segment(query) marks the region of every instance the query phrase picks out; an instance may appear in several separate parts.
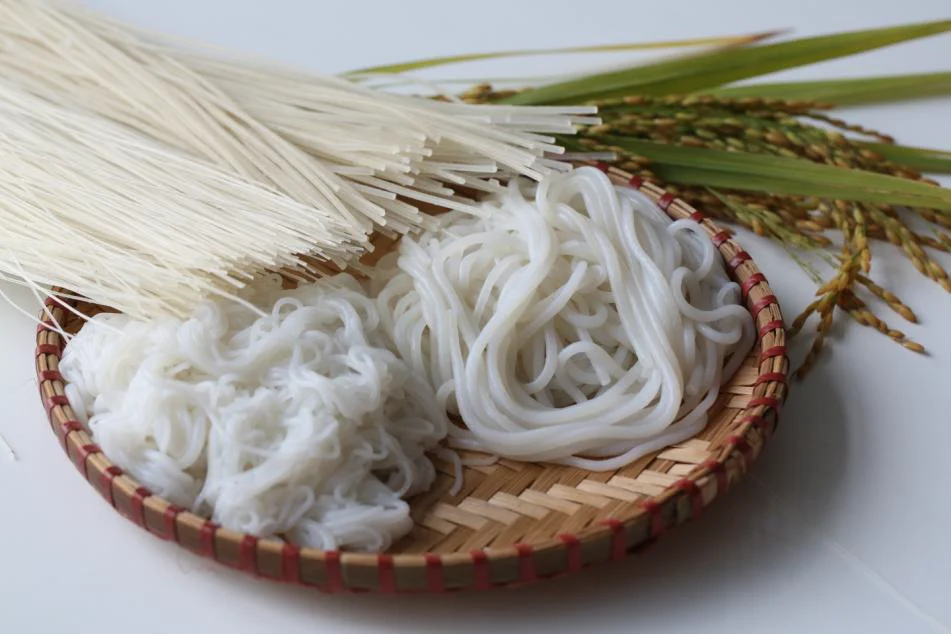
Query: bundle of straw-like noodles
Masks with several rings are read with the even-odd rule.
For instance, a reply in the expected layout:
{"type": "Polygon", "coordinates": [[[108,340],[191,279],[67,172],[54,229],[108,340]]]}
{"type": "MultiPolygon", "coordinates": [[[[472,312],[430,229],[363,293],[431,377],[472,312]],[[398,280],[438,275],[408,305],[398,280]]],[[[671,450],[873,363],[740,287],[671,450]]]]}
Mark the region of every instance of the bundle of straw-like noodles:
{"type": "Polygon", "coordinates": [[[344,81],[201,53],[113,22],[77,7],[53,5],[42,0],[0,0],[0,94],[8,157],[0,199],[0,223],[6,232],[0,253],[0,274],[47,294],[46,286],[59,284],[91,300],[143,318],[187,312],[200,297],[225,293],[257,274],[282,267],[304,273],[321,272],[326,261],[345,266],[370,247],[370,233],[403,233],[430,226],[421,203],[474,213],[478,206],[459,190],[493,190],[516,174],[536,179],[568,165],[545,157],[562,152],[544,132],[572,132],[577,125],[592,121],[593,108],[532,108],[476,106],[382,93],[344,81]]]}
{"type": "Polygon", "coordinates": [[[348,241],[348,228],[331,216],[313,213],[308,207],[280,193],[165,147],[112,122],[47,102],[18,89],[0,85],[0,277],[29,284],[39,293],[48,293],[42,286],[59,286],[142,319],[168,314],[185,315],[202,297],[229,294],[258,272],[301,265],[295,254],[316,251],[344,261],[357,247],[348,241]]]}
{"type": "Polygon", "coordinates": [[[412,202],[428,202],[451,208],[471,210],[471,202],[448,187],[462,185],[476,189],[497,189],[496,179],[516,174],[537,178],[564,165],[542,157],[562,150],[541,133],[571,133],[576,124],[595,121],[592,107],[538,108],[475,106],[383,93],[347,81],[198,52],[180,47],[75,7],[60,7],[38,0],[1,0],[0,5],[0,64],[5,76],[41,96],[94,111],[235,172],[276,187],[301,202],[346,219],[358,239],[379,226],[401,232],[426,224],[412,202]]]}

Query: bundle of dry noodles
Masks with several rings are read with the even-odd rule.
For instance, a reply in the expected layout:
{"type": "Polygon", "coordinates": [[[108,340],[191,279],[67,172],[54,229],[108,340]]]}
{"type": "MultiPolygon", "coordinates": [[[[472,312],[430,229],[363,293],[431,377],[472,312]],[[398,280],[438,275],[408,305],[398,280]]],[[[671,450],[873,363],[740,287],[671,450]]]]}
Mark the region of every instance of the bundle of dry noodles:
{"type": "Polygon", "coordinates": [[[372,232],[405,233],[429,226],[420,204],[473,212],[472,191],[495,191],[513,175],[536,179],[569,166],[554,159],[563,151],[549,134],[573,133],[578,125],[593,122],[594,107],[534,107],[471,105],[383,93],[342,80],[244,61],[168,43],[74,7],[62,7],[39,0],[1,0],[0,9],[0,108],[5,136],[0,165],[0,275],[27,284],[43,295],[56,285],[139,318],[187,312],[200,298],[231,294],[257,273],[283,268],[307,270],[315,261],[346,265],[368,249],[372,232]]]}

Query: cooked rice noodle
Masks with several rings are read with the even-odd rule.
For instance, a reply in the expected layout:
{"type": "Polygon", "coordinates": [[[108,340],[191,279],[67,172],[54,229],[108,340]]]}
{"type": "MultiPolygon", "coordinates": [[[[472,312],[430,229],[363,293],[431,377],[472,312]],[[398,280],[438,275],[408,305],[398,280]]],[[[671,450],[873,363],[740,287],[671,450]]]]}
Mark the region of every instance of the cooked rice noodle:
{"type": "MultiPolygon", "coordinates": [[[[632,189],[615,187],[598,169],[580,168],[534,185],[519,181],[482,203],[481,214],[450,212],[440,218],[440,228],[402,241],[398,250],[379,261],[369,294],[347,274],[290,292],[259,282],[242,295],[248,305],[271,308],[262,316],[228,300],[206,301],[186,320],[165,319],[142,323],[123,315],[97,315],[68,345],[60,366],[70,402],[110,458],[161,497],[210,517],[226,528],[317,547],[381,551],[408,532],[412,525],[406,498],[430,488],[436,475],[430,458],[446,436],[455,448],[519,460],[557,462],[592,470],[617,469],[650,452],[691,437],[703,430],[722,381],[738,368],[754,340],[752,320],[710,239],[693,220],[671,221],[648,197],[632,189]],[[458,414],[465,425],[451,425],[446,413],[458,414]]],[[[458,456],[447,455],[456,468],[457,487],[461,476],[458,456]]]]}
{"type": "Polygon", "coordinates": [[[585,167],[563,175],[551,175],[536,186],[517,183],[484,203],[487,213],[474,217],[450,212],[444,216],[440,230],[402,241],[398,253],[381,262],[377,283],[380,314],[404,361],[430,377],[442,407],[460,416],[466,425],[450,427],[453,446],[526,461],[553,461],[588,469],[616,469],[656,449],[687,439],[703,429],[722,380],[737,370],[754,338],[751,315],[742,306],[739,286],[730,280],[712,242],[694,220],[671,221],[644,193],[616,186],[598,169],[585,167]]]}
{"type": "Polygon", "coordinates": [[[203,302],[188,320],[167,319],[143,323],[118,314],[98,315],[69,343],[60,365],[71,404],[110,459],[162,498],[208,516],[225,528],[263,536],[285,536],[294,543],[328,549],[380,551],[410,530],[412,523],[405,497],[430,488],[436,472],[425,452],[434,451],[449,427],[428,383],[386,348],[377,308],[352,278],[337,276],[334,289],[325,283],[289,292],[257,286],[249,301],[272,308],[264,318],[231,301],[203,302]]]}

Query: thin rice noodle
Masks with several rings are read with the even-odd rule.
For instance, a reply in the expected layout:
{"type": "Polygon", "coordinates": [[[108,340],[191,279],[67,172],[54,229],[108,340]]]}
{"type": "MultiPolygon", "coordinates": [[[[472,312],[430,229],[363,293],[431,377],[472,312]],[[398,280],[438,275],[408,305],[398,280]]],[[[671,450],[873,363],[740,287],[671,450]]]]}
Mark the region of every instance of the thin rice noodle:
{"type": "Polygon", "coordinates": [[[204,302],[188,320],[166,319],[144,324],[119,314],[98,315],[69,343],[60,366],[70,401],[108,457],[162,498],[205,515],[226,528],[262,536],[284,536],[296,543],[325,549],[382,550],[410,530],[412,523],[405,498],[430,488],[436,474],[428,456],[447,433],[448,422],[425,378],[415,373],[387,348],[376,307],[352,278],[338,275],[332,283],[309,286],[290,293],[258,285],[249,301],[274,308],[263,318],[230,301],[204,302]]]}

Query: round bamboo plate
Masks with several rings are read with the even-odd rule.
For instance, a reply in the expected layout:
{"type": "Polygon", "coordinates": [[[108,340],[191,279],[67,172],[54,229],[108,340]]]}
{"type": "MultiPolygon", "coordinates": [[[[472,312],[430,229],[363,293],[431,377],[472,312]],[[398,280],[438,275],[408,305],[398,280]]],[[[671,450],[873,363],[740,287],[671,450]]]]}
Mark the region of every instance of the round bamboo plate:
{"type": "MultiPolygon", "coordinates": [[[[725,383],[705,429],[691,440],[651,454],[614,472],[587,472],[569,467],[502,460],[492,466],[465,468],[463,490],[449,496],[452,477],[449,465],[439,465],[440,474],[431,490],[411,501],[415,529],[386,553],[378,555],[299,548],[281,541],[232,532],[156,496],[109,461],[71,410],[58,369],[63,340],[46,322],[37,329],[36,365],[40,393],[54,432],[80,472],[120,514],[160,538],[173,541],[192,552],[265,579],[306,585],[327,592],[431,592],[498,587],[549,578],[622,557],[651,543],[666,530],[693,518],[741,477],[775,429],[778,411],[786,395],[788,365],[782,316],[776,299],[750,256],[702,214],[659,187],[602,165],[616,182],[641,189],[674,219],[690,218],[702,224],[740,285],[758,329],[757,341],[743,366],[725,383]]],[[[47,305],[57,322],[77,329],[83,323],[54,302],[47,305]]]]}

